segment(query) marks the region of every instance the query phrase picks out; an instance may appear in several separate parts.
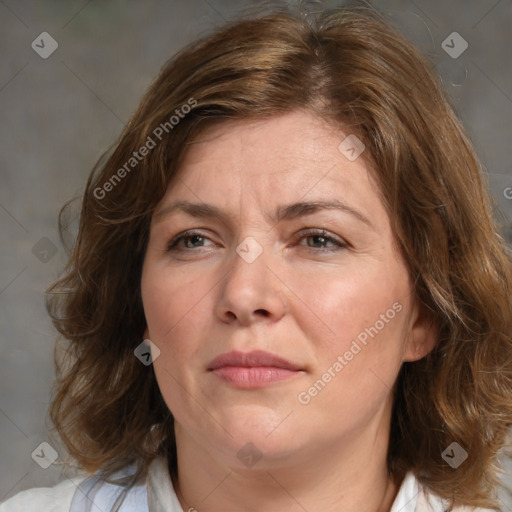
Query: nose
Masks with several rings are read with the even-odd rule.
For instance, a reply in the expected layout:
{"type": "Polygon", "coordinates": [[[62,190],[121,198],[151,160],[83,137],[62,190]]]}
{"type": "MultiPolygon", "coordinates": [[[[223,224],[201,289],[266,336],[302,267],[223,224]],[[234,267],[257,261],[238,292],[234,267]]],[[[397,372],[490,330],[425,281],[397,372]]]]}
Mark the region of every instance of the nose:
{"type": "Polygon", "coordinates": [[[284,316],[286,309],[284,291],[284,285],[270,266],[271,262],[264,251],[253,261],[244,258],[235,252],[230,262],[231,266],[227,274],[221,281],[218,300],[216,306],[216,314],[224,323],[237,324],[243,326],[248,326],[256,322],[277,322],[284,316]]]}

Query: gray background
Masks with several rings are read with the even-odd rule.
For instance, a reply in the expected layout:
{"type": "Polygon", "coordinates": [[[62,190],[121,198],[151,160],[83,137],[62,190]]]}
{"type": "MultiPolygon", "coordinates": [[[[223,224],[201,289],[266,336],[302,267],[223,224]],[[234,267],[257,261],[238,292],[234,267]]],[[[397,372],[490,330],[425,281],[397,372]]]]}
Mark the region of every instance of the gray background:
{"type": "MultiPolygon", "coordinates": [[[[228,0],[122,1],[9,1],[0,1],[0,147],[0,349],[0,502],[29,487],[52,485],[65,477],[61,466],[66,454],[56,439],[49,436],[46,410],[53,378],[53,345],[55,334],[44,309],[43,292],[62,267],[66,258],[56,230],[56,213],[66,200],[79,194],[95,161],[116,139],[149,84],[165,61],[186,43],[218,26],[247,6],[255,6],[258,2],[228,0]],[[40,468],[30,455],[42,441],[49,441],[61,457],[47,469],[40,468]],[[47,60],[40,57],[30,45],[43,32],[48,32],[58,43],[58,48],[47,60]]],[[[512,39],[512,0],[441,1],[378,0],[372,4],[398,26],[403,34],[431,56],[475,145],[485,167],[496,202],[496,212],[505,237],[512,244],[512,203],[503,192],[512,185],[511,155],[512,129],[512,80],[510,58],[512,39]],[[455,60],[440,45],[455,30],[468,42],[468,49],[455,60]]],[[[503,490],[504,510],[512,510],[510,496],[503,490]]],[[[509,464],[505,481],[512,485],[512,468],[509,464]]],[[[337,2],[324,2],[329,8],[337,2]]]]}

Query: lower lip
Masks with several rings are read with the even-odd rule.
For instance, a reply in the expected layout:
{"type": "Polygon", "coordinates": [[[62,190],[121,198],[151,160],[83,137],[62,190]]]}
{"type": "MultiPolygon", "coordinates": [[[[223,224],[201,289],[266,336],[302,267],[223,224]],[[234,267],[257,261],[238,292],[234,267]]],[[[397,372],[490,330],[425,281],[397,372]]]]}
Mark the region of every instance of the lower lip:
{"type": "Polygon", "coordinates": [[[236,387],[246,389],[254,389],[289,379],[300,374],[302,372],[276,367],[244,367],[224,366],[211,371],[212,373],[226,382],[236,387]]]}

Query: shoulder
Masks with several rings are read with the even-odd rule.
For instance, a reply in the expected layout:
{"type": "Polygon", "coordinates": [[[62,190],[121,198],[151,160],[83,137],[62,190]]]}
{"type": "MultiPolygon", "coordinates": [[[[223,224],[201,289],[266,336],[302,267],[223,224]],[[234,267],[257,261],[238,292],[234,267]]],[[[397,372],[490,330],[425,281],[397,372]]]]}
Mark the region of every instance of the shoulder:
{"type": "Polygon", "coordinates": [[[429,490],[421,484],[419,484],[419,488],[417,506],[417,512],[497,512],[494,510],[476,507],[462,506],[457,506],[450,508],[447,500],[444,500],[429,490]]]}
{"type": "Polygon", "coordinates": [[[84,476],[72,480],[70,479],[63,481],[53,487],[37,488],[21,491],[0,505],[0,512],[39,512],[43,511],[60,512],[68,512],[77,487],[88,477],[84,476]]]}
{"type": "MultiPolygon", "coordinates": [[[[68,479],[51,488],[34,488],[19,493],[0,505],[0,512],[88,512],[92,510],[117,510],[121,512],[148,512],[146,485],[144,483],[130,487],[123,485],[105,481],[95,474],[91,476],[83,476],[78,478],[68,479]]],[[[119,473],[115,477],[123,477],[128,475],[133,468],[128,469],[119,473]]]]}
{"type": "Polygon", "coordinates": [[[433,492],[427,487],[420,483],[413,473],[409,471],[404,478],[394,503],[390,512],[496,512],[489,509],[466,507],[458,507],[450,508],[448,501],[443,499],[433,492]]]}

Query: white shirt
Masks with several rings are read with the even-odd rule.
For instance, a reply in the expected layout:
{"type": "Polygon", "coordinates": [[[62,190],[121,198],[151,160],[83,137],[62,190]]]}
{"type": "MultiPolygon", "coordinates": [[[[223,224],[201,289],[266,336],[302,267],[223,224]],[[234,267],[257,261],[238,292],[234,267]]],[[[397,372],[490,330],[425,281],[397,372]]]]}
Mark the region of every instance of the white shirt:
{"type": "MultiPolygon", "coordinates": [[[[124,487],[104,482],[96,476],[86,476],[64,481],[51,488],[36,488],[22,491],[0,505],[0,512],[194,512],[195,509],[182,509],[174,490],[165,459],[161,457],[155,459],[150,465],[146,482],[133,487],[127,491],[124,487]]],[[[404,478],[390,512],[444,512],[448,510],[447,502],[429,492],[410,471],[404,478]]],[[[457,507],[452,512],[492,512],[477,508],[457,507]]],[[[118,475],[123,476],[131,473],[135,467],[130,467],[118,475]]]]}

